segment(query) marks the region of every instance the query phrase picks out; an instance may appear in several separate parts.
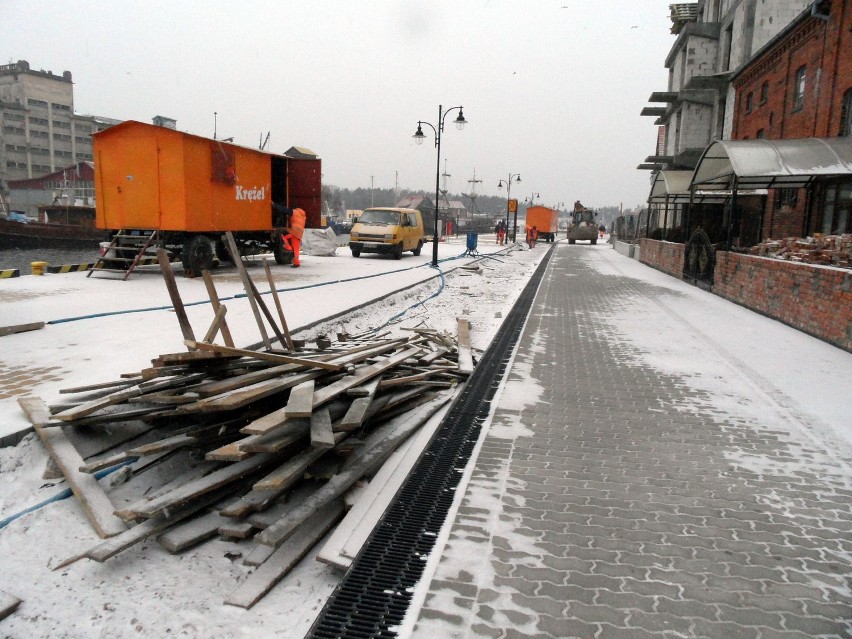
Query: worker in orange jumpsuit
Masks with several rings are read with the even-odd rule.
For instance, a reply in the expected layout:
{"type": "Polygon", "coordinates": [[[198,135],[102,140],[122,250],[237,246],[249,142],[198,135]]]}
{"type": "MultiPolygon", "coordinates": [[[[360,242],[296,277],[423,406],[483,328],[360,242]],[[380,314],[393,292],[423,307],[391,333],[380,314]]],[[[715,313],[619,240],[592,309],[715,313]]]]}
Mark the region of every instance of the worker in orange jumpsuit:
{"type": "Polygon", "coordinates": [[[306,214],[304,210],[300,208],[294,208],[290,216],[288,233],[282,236],[282,241],[285,247],[293,252],[293,259],[291,265],[292,269],[300,266],[300,248],[306,221],[306,214]]]}

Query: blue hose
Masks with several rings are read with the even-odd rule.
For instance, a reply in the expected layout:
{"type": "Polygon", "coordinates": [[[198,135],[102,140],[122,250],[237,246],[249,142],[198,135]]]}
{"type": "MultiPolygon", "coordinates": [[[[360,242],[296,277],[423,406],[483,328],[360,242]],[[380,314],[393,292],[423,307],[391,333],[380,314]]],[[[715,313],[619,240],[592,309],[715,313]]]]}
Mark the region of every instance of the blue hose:
{"type": "MultiPolygon", "coordinates": [[[[52,503],[60,501],[70,497],[73,493],[71,489],[67,488],[48,499],[27,508],[15,514],[0,520],[0,530],[9,524],[21,517],[52,503]]],[[[100,479],[118,470],[123,467],[136,462],[138,458],[134,457],[126,460],[114,466],[94,474],[95,479],[100,479]]]]}
{"type": "MultiPolygon", "coordinates": [[[[161,306],[96,313],[47,321],[46,324],[53,325],[77,321],[125,314],[174,310],[172,305],[161,306]]],[[[404,268],[392,271],[337,280],[301,286],[276,289],[276,292],[290,292],[342,283],[346,283],[361,280],[395,274],[424,267],[431,268],[431,264],[422,264],[417,266],[404,268]]],[[[220,302],[247,297],[247,293],[241,293],[228,297],[220,298],[220,302]]],[[[184,303],[186,307],[210,304],[209,300],[184,303]]],[[[463,258],[464,254],[439,260],[439,263],[463,258]]],[[[260,294],[265,295],[272,293],[267,291],[260,294]]]]}

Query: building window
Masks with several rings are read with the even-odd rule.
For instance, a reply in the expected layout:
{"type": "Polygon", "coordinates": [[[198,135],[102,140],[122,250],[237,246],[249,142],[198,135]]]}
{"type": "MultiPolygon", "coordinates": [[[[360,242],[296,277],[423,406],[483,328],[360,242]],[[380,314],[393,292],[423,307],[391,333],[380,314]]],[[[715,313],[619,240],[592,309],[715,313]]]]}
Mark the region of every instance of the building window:
{"type": "Polygon", "coordinates": [[[785,205],[794,208],[796,207],[799,188],[781,188],[776,190],[776,195],[774,205],[776,209],[778,209],[785,205]]]}
{"type": "Polygon", "coordinates": [[[753,109],[753,93],[749,92],[746,97],[745,105],[745,109],[746,113],[750,113],[753,109]]]}
{"type": "Polygon", "coordinates": [[[841,120],[839,136],[844,137],[848,137],[852,136],[852,87],[845,92],[841,107],[841,120]]]}
{"type": "Polygon", "coordinates": [[[46,101],[35,99],[29,98],[27,101],[29,106],[48,108],[48,104],[46,101]]]}
{"type": "Polygon", "coordinates": [[[24,116],[22,114],[5,112],[4,115],[5,119],[9,121],[22,121],[24,120],[24,116]]]}
{"type": "Polygon", "coordinates": [[[54,103],[51,105],[54,108],[52,109],[64,111],[69,111],[71,110],[70,106],[54,103]]]}
{"type": "Polygon", "coordinates": [[[53,125],[55,128],[59,128],[70,129],[71,127],[70,122],[65,122],[61,121],[53,120],[53,125]]]}
{"type": "Polygon", "coordinates": [[[760,101],[760,105],[765,104],[768,100],[769,82],[765,81],[761,86],[760,101]]]}
{"type": "Polygon", "coordinates": [[[821,225],[818,227],[822,233],[838,235],[852,231],[852,181],[827,185],[823,207],[821,225]]]}
{"type": "Polygon", "coordinates": [[[804,102],[806,82],[806,66],[802,66],[796,71],[795,78],[795,90],[793,104],[793,111],[795,112],[801,110],[804,106],[804,102]]]}
{"type": "Polygon", "coordinates": [[[756,135],[756,139],[765,139],[765,132],[762,128],[757,131],[756,135]]]}

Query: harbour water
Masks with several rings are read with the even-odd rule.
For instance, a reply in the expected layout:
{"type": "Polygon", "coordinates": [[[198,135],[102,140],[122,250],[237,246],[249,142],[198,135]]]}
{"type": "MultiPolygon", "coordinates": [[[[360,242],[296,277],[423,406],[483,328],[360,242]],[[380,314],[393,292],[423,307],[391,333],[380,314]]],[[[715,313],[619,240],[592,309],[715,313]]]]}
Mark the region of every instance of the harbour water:
{"type": "Polygon", "coordinates": [[[38,261],[46,262],[52,266],[57,266],[71,264],[92,263],[98,258],[98,248],[94,247],[85,249],[54,249],[48,248],[26,249],[0,249],[0,270],[13,269],[19,269],[22,276],[31,274],[31,263],[38,261]]]}

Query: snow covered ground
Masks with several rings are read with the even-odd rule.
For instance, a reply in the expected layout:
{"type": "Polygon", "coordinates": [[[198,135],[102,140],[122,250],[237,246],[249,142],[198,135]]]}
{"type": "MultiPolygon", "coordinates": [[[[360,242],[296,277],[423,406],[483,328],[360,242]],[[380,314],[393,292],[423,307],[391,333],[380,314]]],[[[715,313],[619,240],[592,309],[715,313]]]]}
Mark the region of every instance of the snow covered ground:
{"type": "MultiPolygon", "coordinates": [[[[215,540],[180,555],[170,555],[151,539],[101,564],[84,559],[56,572],[50,569],[98,541],[74,499],[53,503],[0,529],[0,589],[24,600],[16,612],[0,623],[0,637],[94,637],[303,637],[338,581],[337,573],[309,557],[250,611],[221,604],[251,570],[239,561],[248,544],[215,540]]],[[[640,345],[649,363],[660,370],[684,376],[719,399],[718,414],[771,410],[794,422],[796,406],[807,412],[811,432],[802,435],[833,443],[840,464],[848,464],[852,445],[852,355],[618,255],[609,245],[583,246],[590,264],[599,272],[646,280],[672,292],[656,301],[671,321],[662,326],[649,323],[641,306],[627,305],[606,320],[615,338],[640,345]],[[673,342],[671,332],[686,322],[701,338],[691,343],[673,342]],[[717,361],[735,365],[742,375],[725,378],[711,366],[717,361]],[[755,400],[744,408],[737,400],[745,392],[755,400]],[[701,354],[711,346],[715,357],[709,362],[701,354]],[[697,372],[696,361],[704,361],[704,370],[697,372]]],[[[52,324],[39,331],[0,338],[0,394],[16,394],[0,400],[0,436],[28,427],[16,401],[18,394],[35,393],[50,403],[61,400],[58,389],[110,380],[146,366],[158,354],[183,350],[181,333],[169,303],[162,277],[154,274],[134,276],[127,282],[67,274],[0,281],[0,326],[78,317],[125,309],[137,312],[52,324]],[[25,378],[20,385],[5,374],[12,372],[25,378]]],[[[429,255],[396,261],[374,257],[351,258],[344,248],[331,258],[305,257],[302,269],[273,268],[291,330],[311,325],[297,337],[342,331],[355,334],[383,325],[404,309],[410,309],[388,331],[421,325],[454,332],[457,315],[471,319],[473,348],[484,350],[548,247],[541,243],[536,250],[515,250],[479,261],[480,271],[456,268],[473,261],[467,258],[442,261],[443,281],[429,266],[429,255]],[[348,315],[321,321],[375,299],[381,300],[348,315]]],[[[64,486],[41,479],[47,456],[39,441],[30,434],[17,446],[0,449],[0,520],[57,493],[64,486]]],[[[214,277],[237,345],[257,344],[260,337],[248,304],[235,270],[222,268],[214,277]]],[[[213,316],[202,280],[178,278],[179,288],[196,332],[203,334],[213,316]]],[[[122,504],[155,479],[142,473],[123,484],[109,478],[102,480],[115,504],[122,504]]],[[[440,259],[457,257],[465,251],[463,241],[441,245],[440,259]]],[[[268,290],[261,266],[248,269],[261,291],[268,290]]],[[[480,251],[496,251],[493,241],[480,238],[480,251]]]]}
{"type": "MultiPolygon", "coordinates": [[[[90,548],[98,540],[74,499],[66,499],[19,518],[0,531],[0,590],[24,600],[15,613],[0,622],[0,636],[68,638],[162,636],[189,637],[302,637],[339,579],[333,570],[309,557],[250,611],[221,604],[252,569],[238,561],[248,544],[215,540],[177,556],[170,555],[151,539],[101,564],[84,560],[54,572],[51,567],[90,548]]],[[[16,399],[27,394],[37,395],[50,404],[63,401],[59,389],[116,380],[120,374],[141,370],[158,354],[184,351],[183,338],[160,274],[135,274],[127,281],[74,273],[61,275],[27,276],[0,282],[0,327],[40,321],[51,322],[42,330],[0,337],[0,437],[29,428],[16,399]]],[[[357,334],[383,325],[403,311],[407,312],[385,329],[397,333],[404,327],[426,326],[455,333],[457,316],[470,318],[473,349],[484,350],[547,249],[547,244],[531,251],[518,248],[499,251],[492,238],[480,238],[479,251],[494,256],[477,260],[465,256],[464,238],[439,245],[442,276],[429,266],[431,256],[428,245],[419,258],[407,255],[400,261],[368,255],[355,260],[342,247],[334,257],[305,256],[300,270],[271,265],[289,326],[297,339],[339,331],[357,334]],[[374,300],[373,304],[329,321],[322,321],[374,300]],[[459,268],[477,261],[479,270],[459,268]]],[[[41,478],[48,457],[40,441],[31,433],[16,446],[0,449],[0,521],[63,490],[63,483],[41,478]]],[[[215,274],[216,291],[228,309],[227,320],[237,346],[259,343],[261,337],[235,268],[221,268],[215,274]]],[[[178,287],[196,334],[203,335],[213,317],[203,280],[177,276],[178,287]]],[[[166,464],[121,484],[115,476],[102,479],[115,506],[126,503],[175,469],[166,464]]],[[[259,261],[248,269],[260,292],[270,290],[259,261]]]]}

